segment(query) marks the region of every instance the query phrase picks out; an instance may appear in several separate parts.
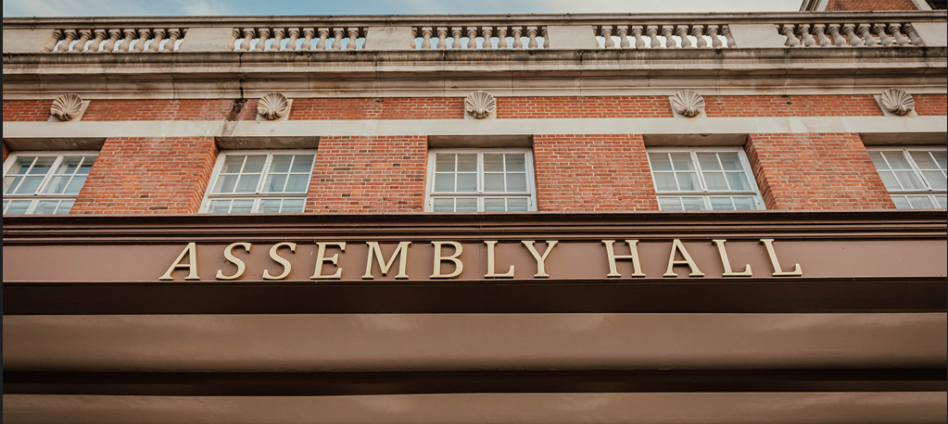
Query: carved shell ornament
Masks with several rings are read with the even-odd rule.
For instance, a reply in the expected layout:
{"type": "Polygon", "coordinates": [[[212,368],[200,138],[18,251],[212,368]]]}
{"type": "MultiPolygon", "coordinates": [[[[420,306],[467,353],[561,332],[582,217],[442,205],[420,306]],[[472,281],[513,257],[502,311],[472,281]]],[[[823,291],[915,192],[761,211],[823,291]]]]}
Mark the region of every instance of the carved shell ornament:
{"type": "Polygon", "coordinates": [[[60,120],[63,121],[68,121],[78,116],[82,108],[82,101],[81,97],[73,93],[68,93],[59,97],[53,101],[50,112],[60,120]]]}
{"type": "Polygon", "coordinates": [[[702,96],[691,90],[684,90],[676,93],[672,98],[672,105],[676,112],[686,117],[693,117],[698,115],[705,109],[705,102],[702,96]]]}
{"type": "Polygon", "coordinates": [[[285,117],[289,110],[289,101],[285,96],[279,93],[269,93],[261,98],[258,102],[257,107],[257,112],[267,120],[273,120],[285,117]]]}
{"type": "Polygon", "coordinates": [[[905,116],[914,110],[915,104],[913,97],[905,91],[898,89],[887,89],[881,95],[881,103],[886,110],[899,116],[905,116]]]}
{"type": "Polygon", "coordinates": [[[496,99],[490,94],[483,91],[476,91],[469,95],[465,100],[465,111],[477,119],[481,119],[485,118],[496,109],[496,99]]]}

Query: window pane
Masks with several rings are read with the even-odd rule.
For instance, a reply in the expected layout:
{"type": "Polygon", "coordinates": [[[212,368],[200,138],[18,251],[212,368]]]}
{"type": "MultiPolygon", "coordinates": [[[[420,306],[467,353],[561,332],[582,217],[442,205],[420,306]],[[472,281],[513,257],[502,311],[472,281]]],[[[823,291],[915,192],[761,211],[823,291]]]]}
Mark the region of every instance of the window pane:
{"type": "Polygon", "coordinates": [[[911,209],[911,207],[908,202],[905,198],[904,196],[892,196],[892,199],[897,209],[911,209]]]}
{"type": "Polygon", "coordinates": [[[10,202],[11,201],[4,200],[3,203],[3,209],[5,210],[8,205],[10,202]]]}
{"type": "Polygon", "coordinates": [[[721,170],[721,167],[718,162],[716,153],[697,153],[698,160],[701,167],[703,171],[710,171],[721,170]]]}
{"type": "Polygon", "coordinates": [[[658,198],[660,210],[665,211],[681,211],[682,209],[679,198],[671,197],[660,197],[658,198]]]}
{"type": "Polygon", "coordinates": [[[227,155],[222,171],[224,173],[239,173],[245,156],[243,155],[227,155]]]}
{"type": "Polygon", "coordinates": [[[656,191],[677,191],[677,186],[675,182],[674,174],[670,172],[655,172],[656,191]]]}
{"type": "Polygon", "coordinates": [[[230,213],[251,213],[253,205],[253,200],[234,200],[230,213]]]}
{"type": "Polygon", "coordinates": [[[215,200],[211,202],[209,209],[209,213],[227,213],[230,205],[232,201],[230,200],[215,200]]]}
{"type": "Polygon", "coordinates": [[[456,155],[452,154],[436,154],[436,172],[455,172],[455,159],[456,155]]]}
{"type": "Polygon", "coordinates": [[[888,162],[890,166],[894,169],[911,169],[909,164],[901,152],[885,152],[884,155],[888,162]]]}
{"type": "Polygon", "coordinates": [[[226,175],[219,178],[217,185],[215,188],[214,193],[233,193],[239,176],[233,175],[226,175]]]}
{"type": "Polygon", "coordinates": [[[433,204],[433,212],[454,212],[454,207],[453,205],[454,201],[453,197],[448,199],[434,199],[433,204]]]}
{"type": "Polygon", "coordinates": [[[518,173],[516,174],[506,174],[507,192],[526,192],[527,190],[526,175],[518,173]]]}
{"type": "MultiPolygon", "coordinates": [[[[285,175],[278,174],[274,175],[268,175],[267,180],[264,186],[264,192],[283,192],[284,186],[285,185],[287,176],[285,175]]],[[[287,169],[289,168],[289,164],[287,163],[287,169]]]]}
{"type": "Polygon", "coordinates": [[[35,158],[36,157],[18,157],[15,163],[13,164],[7,174],[25,174],[35,158]]]}
{"type": "Polygon", "coordinates": [[[23,177],[19,176],[15,176],[11,177],[4,177],[4,183],[3,188],[5,194],[11,194],[16,187],[19,182],[23,177]]]}
{"type": "Polygon", "coordinates": [[[477,199],[457,199],[457,203],[456,212],[477,212],[477,199]]]}
{"type": "Polygon", "coordinates": [[[694,173],[676,173],[677,178],[681,191],[694,191],[698,190],[698,184],[696,176],[694,173]]]}
{"type": "Polygon", "coordinates": [[[29,170],[29,174],[34,175],[44,175],[48,173],[56,159],[56,157],[39,157],[34,164],[32,169],[29,170]]]}
{"type": "Polygon", "coordinates": [[[62,200],[58,208],[55,213],[58,214],[68,214],[70,211],[74,203],[74,200],[62,200]]]}
{"type": "Polygon", "coordinates": [[[882,153],[877,151],[869,152],[871,158],[877,170],[881,171],[888,169],[888,165],[885,162],[882,157],[882,153]]]}
{"type": "Polygon", "coordinates": [[[54,176],[56,177],[51,178],[44,191],[44,193],[49,194],[60,194],[64,192],[69,181],[71,177],[54,176]]]}
{"type": "Polygon", "coordinates": [[[907,196],[908,200],[912,207],[912,209],[930,209],[934,207],[934,206],[928,196],[907,196]]]}
{"type": "Polygon", "coordinates": [[[495,173],[497,174],[484,174],[484,188],[485,192],[504,192],[504,174],[495,173]]]}
{"type": "Polygon", "coordinates": [[[880,171],[879,174],[885,186],[889,190],[899,190],[900,187],[895,177],[891,171],[880,171]]]}
{"type": "Polygon", "coordinates": [[[477,154],[457,154],[457,172],[477,172],[477,154]]]}
{"type": "Polygon", "coordinates": [[[58,174],[73,174],[77,169],[82,157],[64,157],[55,173],[58,174]]]}
{"type": "Polygon", "coordinates": [[[25,177],[24,180],[16,190],[16,194],[34,194],[39,187],[44,177],[41,176],[37,177],[25,177]]]}
{"type": "Polygon", "coordinates": [[[734,210],[734,207],[731,202],[731,198],[714,197],[710,198],[712,210],[734,210]]]}
{"type": "Polygon", "coordinates": [[[286,155],[274,155],[271,161],[271,164],[269,172],[274,173],[274,172],[281,173],[289,172],[290,164],[292,160],[292,156],[286,155]]]}
{"type": "Polygon", "coordinates": [[[455,180],[455,174],[436,174],[435,183],[435,192],[454,192],[455,180]]]}
{"type": "Polygon", "coordinates": [[[738,153],[731,152],[727,153],[719,153],[720,158],[722,163],[725,170],[743,170],[739,157],[738,153]]]}
{"type": "MultiPolygon", "coordinates": [[[[314,155],[296,155],[290,172],[299,173],[310,173],[313,168],[314,155]]],[[[286,205],[283,206],[286,208],[286,205]]]]}
{"type": "Polygon", "coordinates": [[[705,208],[704,202],[702,198],[698,197],[685,197],[681,199],[685,210],[704,210],[705,208]]]}
{"type": "Polygon", "coordinates": [[[735,206],[735,210],[755,210],[757,209],[753,198],[744,197],[733,198],[735,206]]]}
{"type": "Polygon", "coordinates": [[[704,172],[705,181],[709,190],[728,190],[727,182],[723,172],[704,172]]]}
{"type": "Polygon", "coordinates": [[[504,172],[504,164],[503,160],[504,155],[500,154],[484,154],[484,172],[504,172]]]}
{"type": "Polygon", "coordinates": [[[484,201],[485,211],[490,212],[501,212],[506,211],[505,204],[505,199],[501,198],[486,198],[484,201]]]}
{"type": "Polygon", "coordinates": [[[476,183],[477,185],[477,174],[471,173],[458,173],[457,176],[457,188],[458,192],[476,192],[477,188],[476,183]]]}
{"type": "Polygon", "coordinates": [[[948,160],[948,152],[944,151],[932,151],[931,153],[935,158],[936,161],[941,169],[945,169],[948,168],[948,164],[946,164],[946,160],[948,160]]]}
{"type": "Polygon", "coordinates": [[[690,170],[694,169],[690,154],[688,153],[672,153],[671,157],[674,168],[677,171],[690,170]]]}
{"type": "Polygon", "coordinates": [[[528,209],[528,199],[524,198],[507,198],[507,212],[526,212],[528,209]]]}
{"type": "Polygon", "coordinates": [[[254,156],[248,156],[243,169],[241,172],[245,174],[248,173],[261,173],[266,160],[266,155],[256,155],[254,156]]]}
{"type": "Polygon", "coordinates": [[[35,208],[33,213],[36,214],[46,215],[47,214],[54,214],[59,203],[57,199],[56,201],[39,201],[36,208],[35,208]]]}
{"type": "Polygon", "coordinates": [[[283,203],[282,213],[302,213],[304,209],[305,203],[305,199],[286,199],[283,203]]]}
{"type": "Polygon", "coordinates": [[[924,177],[929,184],[933,189],[946,189],[947,184],[945,175],[940,171],[923,171],[922,173],[924,177]]]}
{"type": "Polygon", "coordinates": [[[234,192],[239,193],[251,193],[256,192],[257,187],[259,183],[260,178],[260,174],[241,175],[235,188],[234,192]]]}
{"type": "Polygon", "coordinates": [[[948,197],[945,196],[947,195],[936,195],[935,198],[938,203],[938,207],[940,208],[944,208],[948,207],[948,197]]]}
{"type": "Polygon", "coordinates": [[[285,192],[290,193],[303,193],[307,191],[308,187],[308,175],[290,175],[285,192]]]}
{"type": "Polygon", "coordinates": [[[30,205],[31,201],[12,201],[6,210],[5,214],[12,215],[25,214],[28,209],[30,205]]]}
{"type": "Polygon", "coordinates": [[[282,200],[278,199],[266,199],[261,201],[261,205],[260,212],[265,213],[279,213],[282,200]]]}
{"type": "Polygon", "coordinates": [[[654,171],[671,171],[672,169],[667,153],[649,153],[648,155],[651,166],[654,171]]]}
{"type": "Polygon", "coordinates": [[[78,174],[89,174],[96,158],[94,157],[85,157],[84,161],[78,170],[78,174]]]}
{"type": "Polygon", "coordinates": [[[916,176],[914,172],[895,172],[896,176],[904,189],[909,190],[913,190],[922,189],[923,187],[917,176],[916,176]]]}
{"type": "Polygon", "coordinates": [[[729,172],[731,173],[727,173],[727,178],[731,188],[731,190],[738,191],[747,191],[751,190],[751,188],[744,173],[729,172]]]}
{"type": "Polygon", "coordinates": [[[924,151],[913,151],[909,152],[916,164],[920,169],[938,169],[936,164],[928,152],[924,151]]]}
{"type": "Polygon", "coordinates": [[[525,154],[506,154],[506,172],[525,172],[525,154]]]}
{"type": "Polygon", "coordinates": [[[79,193],[87,177],[80,175],[82,176],[77,176],[72,179],[65,191],[66,194],[75,194],[79,193]]]}

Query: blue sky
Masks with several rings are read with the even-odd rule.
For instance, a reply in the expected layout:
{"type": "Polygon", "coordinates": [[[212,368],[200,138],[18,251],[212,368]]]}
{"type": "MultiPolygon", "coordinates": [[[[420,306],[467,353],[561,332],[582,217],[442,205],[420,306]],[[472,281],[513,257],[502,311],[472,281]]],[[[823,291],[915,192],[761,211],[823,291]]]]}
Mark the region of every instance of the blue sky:
{"type": "Polygon", "coordinates": [[[479,14],[536,13],[594,13],[598,12],[647,13],[670,12],[730,12],[797,11],[803,0],[540,0],[474,0],[460,1],[438,0],[331,0],[159,0],[3,0],[3,17],[96,16],[176,16],[199,15],[355,15],[378,14],[479,14]]]}

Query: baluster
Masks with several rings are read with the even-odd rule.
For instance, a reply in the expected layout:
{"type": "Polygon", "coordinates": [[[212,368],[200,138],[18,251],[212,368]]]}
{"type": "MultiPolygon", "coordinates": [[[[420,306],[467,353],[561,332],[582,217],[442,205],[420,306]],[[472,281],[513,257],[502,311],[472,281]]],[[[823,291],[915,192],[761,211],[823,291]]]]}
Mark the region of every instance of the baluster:
{"type": "Polygon", "coordinates": [[[239,48],[240,51],[249,51],[251,47],[250,45],[253,38],[254,38],[255,32],[252,28],[244,28],[243,31],[244,38],[239,48]]]}
{"type": "Polygon", "coordinates": [[[843,31],[849,41],[849,45],[853,47],[859,47],[864,45],[863,40],[858,37],[855,33],[855,24],[843,24],[843,31]]]}
{"type": "Polygon", "coordinates": [[[76,39],[77,33],[75,30],[68,29],[63,31],[65,37],[63,42],[62,42],[56,52],[64,53],[68,51],[72,42],[76,39]]]}
{"type": "Polygon", "coordinates": [[[294,51],[297,49],[296,42],[300,34],[300,28],[289,28],[288,31],[289,36],[288,41],[284,49],[285,50],[294,51]]]}
{"type": "Polygon", "coordinates": [[[819,42],[819,47],[828,47],[834,45],[831,39],[825,35],[825,25],[818,24],[813,26],[813,31],[816,35],[816,37],[819,42]]]}
{"type": "Polygon", "coordinates": [[[168,52],[173,52],[175,48],[176,43],[181,34],[180,29],[174,28],[168,30],[168,35],[169,37],[167,42],[165,43],[164,50],[168,52]]]}
{"type": "Polygon", "coordinates": [[[496,28],[498,40],[498,44],[497,49],[507,49],[508,45],[506,40],[507,34],[507,26],[501,26],[496,28]]]}
{"type": "Polygon", "coordinates": [[[477,27],[467,27],[466,29],[469,40],[467,44],[467,49],[477,49],[476,37],[477,37],[477,27]]]}
{"type": "Polygon", "coordinates": [[[302,32],[305,40],[301,43],[300,50],[303,51],[310,51],[312,48],[312,40],[315,34],[315,28],[303,28],[302,32]]]}
{"type": "Polygon", "coordinates": [[[900,47],[905,46],[910,44],[910,40],[901,34],[901,24],[894,23],[889,25],[888,32],[895,38],[896,42],[900,47]]]}
{"type": "Polygon", "coordinates": [[[867,24],[859,24],[857,31],[862,38],[865,45],[871,47],[876,46],[880,43],[870,34],[871,26],[867,24]]]}
{"type": "Polygon", "coordinates": [[[794,35],[794,24],[783,24],[781,27],[781,31],[787,38],[785,45],[792,48],[797,47],[801,47],[801,43],[799,39],[794,35]]]}
{"type": "Polygon", "coordinates": [[[121,30],[116,29],[108,30],[109,34],[109,41],[106,42],[102,50],[103,52],[112,53],[114,52],[115,46],[121,36],[121,30]]]}
{"type": "Polygon", "coordinates": [[[47,53],[52,52],[55,47],[57,42],[63,39],[62,31],[58,30],[52,30],[50,37],[44,46],[41,50],[42,52],[47,53]]]}
{"type": "Polygon", "coordinates": [[[240,36],[240,32],[238,28],[234,28],[232,31],[231,35],[226,45],[225,44],[225,49],[229,51],[234,51],[235,49],[236,41],[239,37],[240,36]]]}
{"type": "Polygon", "coordinates": [[[548,35],[548,31],[546,26],[545,26],[541,28],[541,35],[544,39],[543,48],[545,49],[549,49],[550,47],[550,40],[548,35]]]}
{"type": "Polygon", "coordinates": [[[707,48],[707,42],[704,37],[704,29],[703,25],[694,25],[692,28],[692,34],[696,39],[697,44],[697,48],[707,48]]]}
{"type": "Polygon", "coordinates": [[[350,50],[354,51],[357,50],[357,41],[360,31],[359,27],[348,28],[349,40],[346,47],[346,50],[350,50]]]}
{"type": "Polygon", "coordinates": [[[798,25],[797,31],[803,40],[803,47],[812,47],[817,44],[816,40],[811,33],[811,25],[806,23],[798,25]]]}
{"type": "Polygon", "coordinates": [[[124,29],[123,32],[124,38],[123,42],[119,46],[119,52],[129,52],[130,50],[131,44],[134,39],[135,34],[135,30],[131,29],[124,29]]]}
{"type": "Polygon", "coordinates": [[[334,40],[331,46],[331,50],[341,50],[341,41],[344,35],[344,29],[340,28],[333,28],[334,40]]]}
{"type": "Polygon", "coordinates": [[[914,27],[910,22],[904,25],[905,31],[909,36],[913,46],[924,46],[925,44],[918,33],[914,27]]]}
{"type": "Polygon", "coordinates": [[[79,41],[72,46],[71,52],[81,52],[85,51],[85,45],[91,37],[93,31],[83,29],[78,32],[80,36],[79,41]]]}
{"type": "Polygon", "coordinates": [[[886,34],[885,29],[886,29],[884,24],[874,24],[872,29],[874,33],[878,36],[881,43],[883,47],[889,47],[893,45],[894,41],[886,34]]]}
{"type": "Polygon", "coordinates": [[[840,33],[841,24],[828,24],[827,29],[834,42],[835,46],[840,47],[847,47],[849,46],[846,39],[840,33]]]}
{"type": "Polygon", "coordinates": [[[682,48],[692,48],[694,47],[691,41],[688,37],[688,25],[680,25],[676,27],[676,32],[680,39],[682,48]]]}
{"type": "Polygon", "coordinates": [[[421,50],[431,50],[431,43],[430,41],[432,34],[433,29],[430,27],[422,27],[421,30],[422,36],[423,38],[421,46],[421,50]]]}
{"type": "Polygon", "coordinates": [[[98,52],[102,42],[107,34],[107,31],[104,29],[97,29],[93,31],[94,37],[93,41],[86,52],[89,53],[96,53],[98,52]]]}
{"type": "Polygon", "coordinates": [[[657,36],[658,30],[658,26],[646,26],[647,35],[650,39],[650,48],[654,49],[662,47],[660,42],[657,36]]]}
{"type": "Polygon", "coordinates": [[[712,47],[716,49],[722,48],[723,44],[720,39],[718,35],[718,25],[708,25],[707,29],[708,35],[711,39],[712,43],[712,47]]]}
{"type": "Polygon", "coordinates": [[[728,25],[723,25],[721,30],[726,39],[727,43],[727,48],[735,48],[739,47],[736,42],[730,30],[728,25]]]}
{"type": "Polygon", "coordinates": [[[481,28],[483,40],[481,47],[483,49],[494,49],[493,42],[492,38],[493,28],[489,26],[481,28]]]}
{"type": "Polygon", "coordinates": [[[266,50],[266,43],[269,38],[270,34],[270,28],[257,28],[258,41],[254,47],[252,51],[261,51],[261,52],[266,50]]]}
{"type": "Polygon", "coordinates": [[[463,32],[462,27],[452,27],[451,29],[453,40],[451,45],[451,49],[462,49],[461,40],[463,32]]]}
{"type": "Polygon", "coordinates": [[[138,36],[139,38],[134,48],[134,52],[143,52],[145,49],[145,45],[151,36],[151,31],[148,29],[138,29],[138,36]]]}
{"type": "Polygon", "coordinates": [[[670,25],[663,25],[661,29],[662,30],[662,34],[665,38],[665,48],[679,48],[678,43],[674,40],[673,35],[673,27],[670,25]]]}
{"type": "Polygon", "coordinates": [[[627,49],[631,46],[630,42],[628,38],[628,26],[617,26],[617,34],[620,39],[620,43],[619,48],[622,49],[627,49]]]}
{"type": "Polygon", "coordinates": [[[443,50],[447,49],[447,42],[446,42],[448,31],[447,27],[438,27],[437,30],[438,42],[436,48],[439,50],[443,50]]]}
{"type": "Polygon", "coordinates": [[[615,44],[612,39],[612,28],[609,26],[601,26],[600,29],[600,34],[604,39],[604,48],[607,49],[615,47],[615,44]]]}
{"type": "Polygon", "coordinates": [[[315,47],[315,50],[321,52],[326,50],[327,41],[329,37],[330,32],[330,28],[318,28],[317,31],[319,39],[315,47]]]}
{"type": "Polygon", "coordinates": [[[526,29],[528,38],[529,36],[528,48],[534,49],[539,47],[536,37],[538,28],[536,27],[527,27],[526,29]]]}
{"type": "Polygon", "coordinates": [[[513,27],[511,28],[513,40],[512,49],[519,49],[523,48],[522,39],[522,35],[523,27],[513,27]]]}
{"type": "Polygon", "coordinates": [[[635,40],[635,49],[641,49],[645,47],[645,43],[642,37],[643,27],[641,26],[632,27],[632,34],[635,40]]]}
{"type": "Polygon", "coordinates": [[[278,51],[282,50],[281,45],[283,40],[285,36],[285,28],[274,28],[273,31],[274,36],[274,40],[271,44],[269,50],[278,51]]]}
{"type": "Polygon", "coordinates": [[[160,47],[161,42],[164,38],[167,32],[163,29],[155,29],[153,32],[154,39],[150,45],[148,50],[152,52],[158,52],[160,47]]]}
{"type": "Polygon", "coordinates": [[[412,26],[411,30],[410,45],[410,49],[413,50],[417,49],[417,45],[416,41],[417,35],[417,28],[412,26]]]}

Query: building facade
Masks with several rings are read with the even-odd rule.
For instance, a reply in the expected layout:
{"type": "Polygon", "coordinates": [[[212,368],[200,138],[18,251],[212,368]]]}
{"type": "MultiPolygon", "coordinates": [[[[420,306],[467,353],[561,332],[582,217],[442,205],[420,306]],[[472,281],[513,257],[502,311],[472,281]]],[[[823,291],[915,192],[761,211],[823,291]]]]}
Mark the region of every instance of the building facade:
{"type": "Polygon", "coordinates": [[[792,423],[945,422],[948,354],[946,149],[948,84],[946,14],[935,1],[808,0],[795,13],[147,18],[4,18],[3,92],[4,420],[8,422],[435,423],[792,423]]]}

